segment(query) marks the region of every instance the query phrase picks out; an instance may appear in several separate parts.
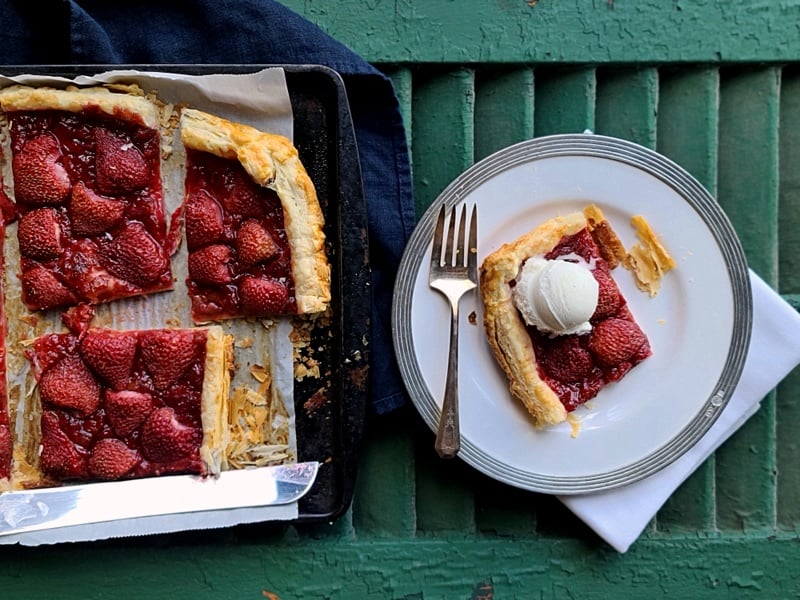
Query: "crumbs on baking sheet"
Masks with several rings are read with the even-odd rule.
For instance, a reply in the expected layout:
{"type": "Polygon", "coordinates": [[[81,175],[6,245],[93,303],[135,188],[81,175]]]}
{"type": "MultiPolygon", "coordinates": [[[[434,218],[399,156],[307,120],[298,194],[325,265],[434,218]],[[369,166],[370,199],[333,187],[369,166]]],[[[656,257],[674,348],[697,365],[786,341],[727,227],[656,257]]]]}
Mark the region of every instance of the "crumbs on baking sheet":
{"type": "Polygon", "coordinates": [[[317,350],[323,350],[322,346],[316,350],[312,345],[312,332],[317,328],[330,328],[331,318],[331,309],[329,306],[326,312],[313,315],[298,315],[293,320],[293,328],[289,338],[293,347],[294,377],[298,382],[308,377],[319,379],[321,375],[320,368],[320,363],[315,357],[317,350]]]}

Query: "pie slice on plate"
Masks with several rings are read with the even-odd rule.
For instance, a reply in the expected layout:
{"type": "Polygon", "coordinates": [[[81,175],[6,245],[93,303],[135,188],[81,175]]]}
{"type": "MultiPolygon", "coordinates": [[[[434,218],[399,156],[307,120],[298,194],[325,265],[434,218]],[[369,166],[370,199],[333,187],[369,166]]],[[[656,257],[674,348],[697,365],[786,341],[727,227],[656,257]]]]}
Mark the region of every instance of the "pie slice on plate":
{"type": "Polygon", "coordinates": [[[315,189],[300,160],[297,151],[288,139],[192,109],[184,109],[181,119],[181,138],[186,151],[185,206],[185,229],[189,258],[188,291],[195,323],[245,316],[260,317],[324,312],[330,300],[330,270],[325,251],[324,221],[315,189]]]}
{"type": "Polygon", "coordinates": [[[34,473],[24,485],[48,485],[65,481],[113,480],[177,473],[215,474],[225,467],[225,447],[227,443],[227,406],[233,357],[232,340],[218,325],[205,328],[136,330],[126,331],[90,328],[80,332],[50,333],[34,339],[26,351],[37,382],[35,410],[40,427],[38,438],[29,443],[30,468],[21,470],[34,473]]]}
{"type": "Polygon", "coordinates": [[[590,225],[584,213],[578,212],[548,220],[511,243],[505,244],[486,258],[481,266],[480,278],[485,330],[494,355],[507,376],[511,395],[523,403],[539,428],[564,422],[573,410],[595,396],[606,386],[623,378],[632,368],[652,354],[648,338],[636,322],[603,257],[624,254],[620,243],[608,225],[601,226],[595,217],[590,225]]]}
{"type": "Polygon", "coordinates": [[[13,181],[11,188],[19,219],[17,234],[20,254],[22,298],[28,309],[35,310],[74,305],[80,302],[96,303],[171,289],[173,284],[161,178],[159,117],[157,107],[143,96],[98,87],[61,89],[13,86],[0,90],[0,108],[8,119],[13,181]]]}

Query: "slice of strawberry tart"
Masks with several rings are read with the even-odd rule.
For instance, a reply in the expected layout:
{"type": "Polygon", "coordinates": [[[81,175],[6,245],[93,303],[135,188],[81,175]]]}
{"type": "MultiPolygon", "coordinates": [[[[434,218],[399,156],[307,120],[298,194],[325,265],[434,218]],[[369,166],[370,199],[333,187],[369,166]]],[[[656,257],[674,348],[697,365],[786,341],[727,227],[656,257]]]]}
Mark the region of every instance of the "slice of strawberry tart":
{"type": "Polygon", "coordinates": [[[253,317],[319,313],[326,309],[330,300],[330,269],[325,250],[324,220],[315,189],[299,158],[297,150],[286,137],[270,134],[196,110],[184,109],[181,119],[181,138],[186,149],[185,206],[185,227],[188,250],[188,288],[195,323],[246,316],[253,317]]]}
{"type": "Polygon", "coordinates": [[[158,111],[154,104],[138,94],[114,92],[104,88],[64,89],[13,86],[0,90],[0,108],[8,119],[12,158],[13,196],[19,218],[18,233],[23,301],[31,311],[73,305],[82,302],[96,303],[170,289],[174,286],[169,257],[172,251],[165,215],[160,168],[160,136],[158,111]]]}
{"type": "Polygon", "coordinates": [[[40,486],[65,481],[111,480],[179,473],[215,474],[225,466],[224,450],[227,437],[227,403],[232,365],[232,338],[216,326],[206,328],[121,331],[93,328],[79,332],[53,333],[36,338],[26,351],[38,384],[36,390],[41,431],[37,469],[41,475],[40,486]]]}
{"type": "Polygon", "coordinates": [[[636,366],[653,354],[648,338],[635,319],[625,298],[612,277],[610,267],[626,252],[601,213],[586,211],[592,218],[581,212],[556,217],[542,223],[517,239],[501,246],[484,260],[480,274],[481,292],[484,309],[484,325],[492,352],[507,376],[511,395],[523,403],[539,428],[564,422],[571,412],[594,397],[605,387],[621,380],[636,366]]]}

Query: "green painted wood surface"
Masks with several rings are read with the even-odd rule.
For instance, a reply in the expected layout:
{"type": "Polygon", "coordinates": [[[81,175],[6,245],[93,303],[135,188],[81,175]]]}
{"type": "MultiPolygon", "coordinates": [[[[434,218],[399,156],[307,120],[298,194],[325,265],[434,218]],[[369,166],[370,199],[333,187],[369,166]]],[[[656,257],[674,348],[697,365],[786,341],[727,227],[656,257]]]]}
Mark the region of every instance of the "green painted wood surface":
{"type": "MultiPolygon", "coordinates": [[[[659,73],[657,120],[657,150],[681,165],[697,178],[713,195],[717,191],[717,163],[719,87],[719,74],[716,68],[701,67],[675,70],[664,69],[659,73]]],[[[659,513],[657,520],[658,529],[665,532],[680,531],[713,531],[715,524],[714,474],[715,460],[712,456],[674,493],[659,513]]]]}
{"type": "MultiPolygon", "coordinates": [[[[765,400],[761,412],[680,487],[625,556],[615,553],[553,497],[524,492],[493,481],[458,462],[440,461],[432,451],[433,436],[412,408],[368,421],[353,508],[333,524],[258,526],[43,548],[0,547],[0,599],[114,599],[297,598],[489,598],[635,598],[647,596],[685,598],[800,598],[800,446],[795,425],[800,419],[800,371],[795,371],[765,400]]],[[[395,85],[408,134],[419,214],[463,169],[500,148],[535,135],[592,130],[629,139],[654,148],[681,164],[720,199],[741,237],[751,265],[800,310],[800,1],[788,0],[748,2],[631,0],[458,0],[341,0],[284,0],[388,73],[395,85]]]]}
{"type": "Polygon", "coordinates": [[[702,0],[498,0],[491,2],[476,0],[340,0],[336,2],[321,0],[282,0],[284,4],[297,11],[372,62],[379,63],[518,63],[522,62],[555,63],[617,63],[781,61],[797,59],[800,42],[800,5],[792,0],[737,2],[702,0]]]}

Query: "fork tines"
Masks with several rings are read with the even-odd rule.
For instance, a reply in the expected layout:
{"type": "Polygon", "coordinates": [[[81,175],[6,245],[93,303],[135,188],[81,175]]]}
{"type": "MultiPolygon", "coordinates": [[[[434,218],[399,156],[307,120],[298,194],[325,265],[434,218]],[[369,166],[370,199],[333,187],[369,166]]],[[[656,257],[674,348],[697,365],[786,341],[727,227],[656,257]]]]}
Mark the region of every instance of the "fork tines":
{"type": "Polygon", "coordinates": [[[435,269],[443,267],[467,267],[470,271],[471,278],[477,270],[477,207],[473,205],[469,220],[468,239],[465,238],[467,223],[467,205],[462,205],[460,215],[457,215],[457,206],[451,207],[448,217],[445,205],[440,209],[433,236],[433,245],[431,253],[431,268],[435,269]],[[458,228],[457,238],[455,233],[458,228]]]}

